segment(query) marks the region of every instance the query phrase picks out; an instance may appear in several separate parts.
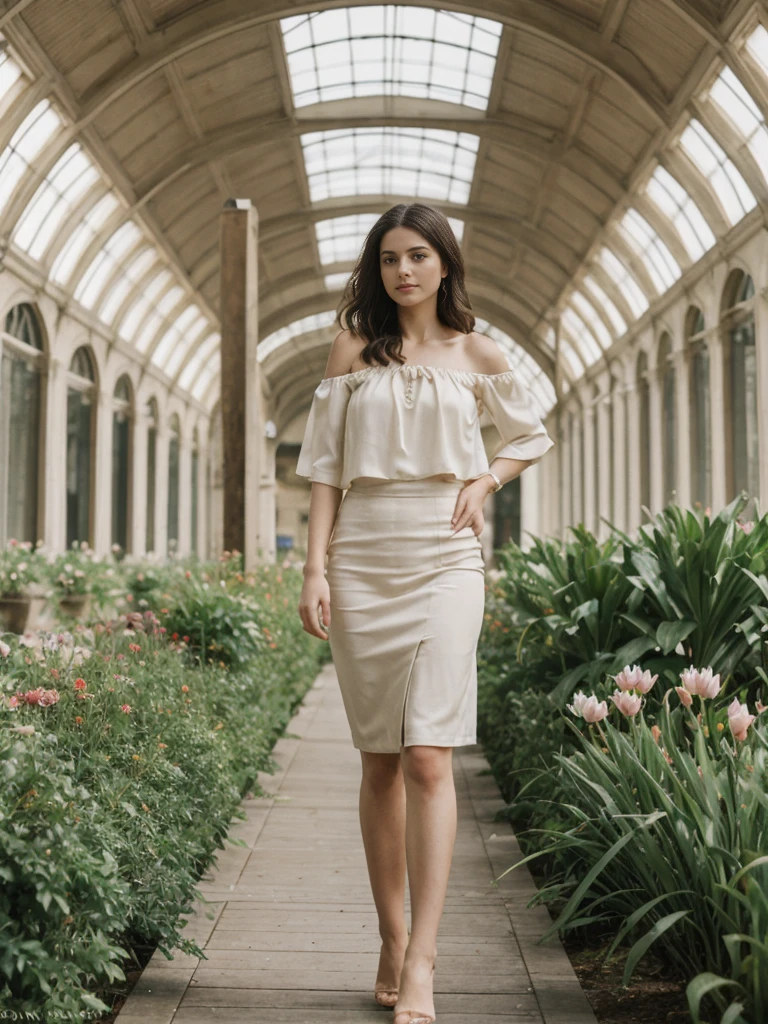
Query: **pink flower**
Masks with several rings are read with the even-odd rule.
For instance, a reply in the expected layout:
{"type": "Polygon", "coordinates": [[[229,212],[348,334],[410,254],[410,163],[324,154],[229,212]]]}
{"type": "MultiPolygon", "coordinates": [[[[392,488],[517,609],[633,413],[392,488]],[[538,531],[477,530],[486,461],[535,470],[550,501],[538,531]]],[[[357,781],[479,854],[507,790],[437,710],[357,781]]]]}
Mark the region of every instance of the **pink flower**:
{"type": "Polygon", "coordinates": [[[127,714],[131,713],[131,706],[128,704],[123,704],[121,707],[121,711],[122,711],[127,714]]]}
{"type": "Polygon", "coordinates": [[[643,694],[648,693],[653,686],[658,677],[658,673],[652,676],[648,670],[643,671],[640,666],[633,665],[631,669],[627,666],[617,675],[614,678],[619,689],[623,691],[637,690],[643,694]]]}
{"type": "Polygon", "coordinates": [[[686,688],[677,686],[675,689],[683,705],[688,708],[692,707],[693,699],[691,693],[686,688]]]}
{"type": "Polygon", "coordinates": [[[9,645],[2,641],[0,641],[0,655],[5,658],[9,656],[11,649],[9,645]]]}
{"type": "Polygon", "coordinates": [[[137,643],[132,643],[128,645],[130,650],[135,653],[139,653],[141,650],[141,646],[137,643]]]}
{"type": "Polygon", "coordinates": [[[77,690],[84,690],[88,687],[86,681],[82,678],[76,678],[74,682],[74,688],[77,690]]]}
{"type": "Polygon", "coordinates": [[[600,721],[607,717],[608,711],[607,704],[605,700],[598,702],[596,697],[593,693],[586,701],[582,708],[582,717],[589,723],[595,723],[600,721]]]}
{"type": "Polygon", "coordinates": [[[741,741],[745,741],[748,728],[754,721],[756,716],[749,714],[747,705],[739,702],[738,698],[734,698],[728,708],[728,723],[731,731],[735,739],[741,741]]]}
{"type": "Polygon", "coordinates": [[[611,698],[618,709],[625,717],[634,717],[640,710],[642,706],[642,697],[638,694],[628,692],[617,689],[611,696],[611,698]]]}
{"type": "Polygon", "coordinates": [[[49,706],[59,701],[60,696],[57,690],[53,689],[45,690],[39,701],[39,706],[49,706]]]}
{"type": "Polygon", "coordinates": [[[713,698],[719,693],[721,686],[719,674],[713,675],[711,665],[706,669],[700,671],[691,666],[679,675],[686,690],[692,695],[698,694],[701,698],[713,698]]]}
{"type": "Polygon", "coordinates": [[[33,735],[35,732],[35,727],[32,725],[15,725],[13,728],[18,734],[23,735],[33,735]]]}
{"type": "Polygon", "coordinates": [[[768,710],[768,705],[763,705],[759,698],[756,702],[756,709],[759,715],[768,710]]]}
{"type": "Polygon", "coordinates": [[[588,699],[582,691],[580,691],[573,697],[573,704],[567,704],[566,706],[571,713],[578,717],[583,717],[583,708],[588,699]]]}

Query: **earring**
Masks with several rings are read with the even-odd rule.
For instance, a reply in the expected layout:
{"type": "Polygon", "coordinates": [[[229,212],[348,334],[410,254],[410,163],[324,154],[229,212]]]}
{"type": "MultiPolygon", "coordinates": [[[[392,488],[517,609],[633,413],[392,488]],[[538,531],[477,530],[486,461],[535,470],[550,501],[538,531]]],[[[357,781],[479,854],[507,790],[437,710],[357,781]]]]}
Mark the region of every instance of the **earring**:
{"type": "Polygon", "coordinates": [[[446,278],[443,278],[440,286],[442,290],[444,298],[448,298],[447,297],[446,278]]]}

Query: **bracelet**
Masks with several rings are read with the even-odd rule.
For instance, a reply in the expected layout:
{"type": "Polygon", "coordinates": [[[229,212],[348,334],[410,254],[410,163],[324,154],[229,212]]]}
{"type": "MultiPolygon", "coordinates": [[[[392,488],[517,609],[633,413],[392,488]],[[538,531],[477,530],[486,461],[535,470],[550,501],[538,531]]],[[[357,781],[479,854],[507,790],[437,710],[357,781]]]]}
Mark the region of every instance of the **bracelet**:
{"type": "Polygon", "coordinates": [[[494,489],[494,493],[498,492],[502,487],[503,485],[498,477],[492,471],[488,470],[485,475],[490,475],[494,480],[496,485],[494,489]]]}

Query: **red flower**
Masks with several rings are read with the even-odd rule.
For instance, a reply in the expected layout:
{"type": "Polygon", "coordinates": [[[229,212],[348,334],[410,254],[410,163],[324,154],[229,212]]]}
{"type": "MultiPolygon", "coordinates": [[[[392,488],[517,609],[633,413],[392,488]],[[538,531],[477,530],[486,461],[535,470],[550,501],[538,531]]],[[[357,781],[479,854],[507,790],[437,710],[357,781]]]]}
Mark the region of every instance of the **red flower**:
{"type": "Polygon", "coordinates": [[[132,652],[137,653],[141,652],[141,647],[139,644],[135,643],[130,643],[129,648],[132,652]]]}
{"type": "Polygon", "coordinates": [[[184,635],[182,638],[185,643],[187,643],[190,641],[190,637],[188,635],[184,635]]]}
{"type": "Polygon", "coordinates": [[[129,714],[132,710],[130,705],[128,704],[122,704],[121,709],[124,713],[129,714]]]}
{"type": "Polygon", "coordinates": [[[83,690],[87,688],[87,684],[85,680],[79,677],[74,681],[74,686],[76,690],[83,690]]]}
{"type": "Polygon", "coordinates": [[[171,638],[173,641],[177,641],[179,638],[179,634],[176,632],[174,632],[171,637],[171,638]]]}

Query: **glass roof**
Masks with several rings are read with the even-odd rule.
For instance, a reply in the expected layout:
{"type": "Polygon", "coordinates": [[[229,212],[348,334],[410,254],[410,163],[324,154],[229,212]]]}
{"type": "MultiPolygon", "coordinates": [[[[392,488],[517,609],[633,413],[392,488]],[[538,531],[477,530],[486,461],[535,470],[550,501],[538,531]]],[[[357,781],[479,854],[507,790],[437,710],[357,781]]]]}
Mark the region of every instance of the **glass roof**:
{"type": "Polygon", "coordinates": [[[4,39],[0,34],[0,102],[9,94],[17,81],[22,77],[22,72],[18,64],[9,55],[7,49],[3,48],[4,39]]]}
{"type": "Polygon", "coordinates": [[[758,65],[766,76],[768,76],[768,30],[760,23],[747,39],[745,48],[748,54],[758,65]]]}
{"type": "Polygon", "coordinates": [[[600,251],[598,259],[612,280],[617,292],[623,295],[636,318],[641,316],[648,307],[650,303],[629,269],[616,256],[611,250],[604,246],[600,251]]]}
{"type": "Polygon", "coordinates": [[[80,279],[74,293],[74,298],[89,309],[93,309],[109,278],[119,268],[120,263],[141,238],[141,232],[135,223],[129,220],[124,223],[114,232],[94,258],[90,265],[80,279]]]}
{"type": "MultiPolygon", "coordinates": [[[[354,214],[315,222],[315,232],[321,265],[356,261],[361,250],[366,236],[379,218],[379,214],[354,214]]],[[[447,217],[458,242],[462,242],[464,222],[459,218],[447,217]]]]}
{"type": "MultiPolygon", "coordinates": [[[[179,386],[185,389],[189,389],[193,383],[197,381],[202,368],[211,361],[213,356],[217,355],[220,343],[220,335],[214,332],[200,343],[179,376],[179,386]]],[[[209,376],[206,384],[211,380],[209,376]]]]}
{"type": "Polygon", "coordinates": [[[649,198],[664,215],[671,221],[691,259],[695,261],[716,242],[715,236],[700,210],[683,187],[678,182],[665,168],[659,165],[655,170],[645,190],[649,198]]]}
{"type": "Polygon", "coordinates": [[[280,19],[295,106],[362,96],[396,95],[441,100],[486,111],[502,27],[499,22],[451,11],[386,4],[321,11],[280,19]]]}
{"type": "Polygon", "coordinates": [[[594,306],[580,291],[574,291],[570,298],[570,303],[584,322],[591,330],[603,350],[609,349],[612,345],[614,340],[594,306]]]}
{"type": "Polygon", "coordinates": [[[626,332],[627,326],[626,322],[611,298],[594,278],[590,275],[583,280],[584,286],[610,321],[618,338],[626,332]]]}
{"type": "Polygon", "coordinates": [[[718,105],[739,133],[745,140],[760,169],[764,179],[768,180],[768,133],[763,115],[747,90],[727,65],[722,71],[709,92],[709,98],[718,105]]]}
{"type": "Polygon", "coordinates": [[[643,260],[659,294],[663,294],[681,276],[681,268],[666,245],[648,222],[633,208],[626,212],[619,225],[620,230],[633,249],[643,260]]]}
{"type": "Polygon", "coordinates": [[[150,282],[142,287],[139,293],[122,318],[118,326],[118,333],[126,341],[134,341],[138,329],[151,310],[153,302],[157,297],[172,281],[172,273],[164,267],[152,278],[150,282]]]}
{"type": "Polygon", "coordinates": [[[337,273],[325,275],[324,280],[325,288],[330,291],[342,290],[350,276],[349,272],[344,271],[337,273]]]}
{"type": "Polygon", "coordinates": [[[332,326],[336,318],[336,313],[333,309],[324,312],[310,315],[299,319],[273,332],[260,341],[257,350],[257,358],[262,361],[282,344],[293,338],[312,331],[332,326]]]}
{"type": "Polygon", "coordinates": [[[367,194],[394,196],[404,195],[460,203],[467,203],[480,139],[475,134],[439,129],[385,127],[343,129],[302,134],[301,138],[311,202],[316,202],[332,197],[367,194]]]}
{"type": "Polygon", "coordinates": [[[4,151],[0,155],[0,211],[5,207],[19,182],[29,172],[35,159],[43,148],[62,126],[61,120],[48,99],[44,99],[38,103],[17,128],[4,151]]]}
{"type": "Polygon", "coordinates": [[[730,159],[708,131],[696,118],[692,118],[680,138],[680,144],[700,171],[709,180],[713,191],[731,225],[735,225],[750,210],[756,205],[756,200],[740,173],[730,159]]]}
{"type": "Polygon", "coordinates": [[[80,258],[102,228],[104,224],[120,205],[115,193],[107,192],[85,213],[81,222],[72,232],[56,258],[50,272],[50,278],[63,285],[67,284],[80,258]]]}
{"type": "Polygon", "coordinates": [[[12,237],[14,242],[34,259],[41,259],[54,234],[76,203],[98,179],[98,173],[79,145],[75,143],[68,148],[54,166],[36,192],[20,220],[12,237]]]}

